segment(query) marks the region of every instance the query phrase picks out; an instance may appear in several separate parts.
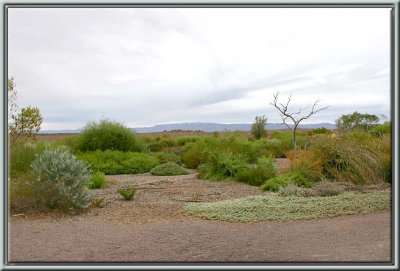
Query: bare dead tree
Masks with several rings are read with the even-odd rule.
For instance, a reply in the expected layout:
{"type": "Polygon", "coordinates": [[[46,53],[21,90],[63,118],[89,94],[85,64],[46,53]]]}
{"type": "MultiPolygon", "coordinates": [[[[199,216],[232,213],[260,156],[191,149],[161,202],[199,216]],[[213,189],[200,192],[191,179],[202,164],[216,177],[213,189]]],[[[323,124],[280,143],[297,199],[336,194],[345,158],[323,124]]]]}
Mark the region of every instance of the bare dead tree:
{"type": "Polygon", "coordinates": [[[279,93],[279,92],[273,95],[274,99],[273,103],[271,103],[280,113],[283,122],[292,132],[292,136],[294,153],[297,149],[296,142],[296,131],[300,122],[309,118],[313,115],[325,109],[329,108],[329,105],[318,109],[316,107],[321,100],[316,100],[313,105],[309,105],[303,108],[301,107],[295,112],[290,112],[288,107],[291,100],[292,94],[288,97],[286,104],[278,103],[279,93]],[[309,113],[301,117],[300,114],[306,110],[310,109],[309,113]],[[292,126],[287,123],[288,119],[293,122],[292,126]]]}

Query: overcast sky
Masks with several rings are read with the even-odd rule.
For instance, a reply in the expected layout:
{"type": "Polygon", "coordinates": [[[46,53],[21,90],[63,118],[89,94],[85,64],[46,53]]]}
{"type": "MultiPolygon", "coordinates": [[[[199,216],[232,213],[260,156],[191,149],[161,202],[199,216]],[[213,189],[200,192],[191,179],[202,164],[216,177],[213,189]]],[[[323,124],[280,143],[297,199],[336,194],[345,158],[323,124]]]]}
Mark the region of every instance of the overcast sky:
{"type": "Polygon", "coordinates": [[[389,116],[390,112],[390,8],[327,8],[323,9],[311,8],[189,8],[115,8],[111,9],[89,8],[33,8],[10,8],[8,20],[8,62],[9,76],[14,76],[18,94],[18,103],[21,107],[30,105],[39,107],[44,118],[42,129],[80,129],[86,122],[107,118],[121,122],[130,127],[149,126],[162,123],[191,122],[251,123],[256,115],[266,115],[269,122],[281,122],[278,111],[272,107],[273,93],[279,91],[283,103],[291,92],[293,109],[310,104],[320,98],[320,106],[332,106],[303,123],[331,122],[342,115],[356,111],[389,116]]]}

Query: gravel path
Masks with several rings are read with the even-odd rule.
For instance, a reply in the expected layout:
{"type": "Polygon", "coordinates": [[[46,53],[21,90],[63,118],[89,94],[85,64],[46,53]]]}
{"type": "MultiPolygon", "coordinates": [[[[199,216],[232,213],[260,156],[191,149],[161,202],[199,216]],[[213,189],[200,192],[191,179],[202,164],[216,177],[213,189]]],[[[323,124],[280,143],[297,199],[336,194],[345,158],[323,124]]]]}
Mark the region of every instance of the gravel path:
{"type": "Polygon", "coordinates": [[[377,213],[308,221],[284,222],[234,223],[229,222],[207,221],[185,215],[182,211],[182,206],[188,202],[199,201],[213,201],[261,194],[258,188],[236,182],[213,182],[196,179],[195,173],[186,176],[164,177],[152,176],[148,174],[108,176],[111,184],[106,188],[92,191],[96,197],[105,197],[105,208],[91,208],[81,215],[67,215],[58,213],[38,214],[15,214],[10,217],[9,226],[9,261],[14,262],[303,262],[327,262],[331,261],[372,262],[387,262],[391,260],[391,234],[390,213],[377,213]],[[139,189],[133,201],[123,201],[115,192],[117,188],[128,183],[136,185],[139,189]]]}

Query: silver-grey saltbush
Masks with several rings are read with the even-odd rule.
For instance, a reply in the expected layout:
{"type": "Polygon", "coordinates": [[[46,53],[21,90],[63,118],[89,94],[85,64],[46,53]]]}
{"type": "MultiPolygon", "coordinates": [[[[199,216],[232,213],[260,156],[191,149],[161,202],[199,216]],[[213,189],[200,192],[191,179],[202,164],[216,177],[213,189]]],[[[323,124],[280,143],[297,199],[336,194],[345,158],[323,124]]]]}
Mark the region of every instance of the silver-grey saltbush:
{"type": "Polygon", "coordinates": [[[53,148],[47,147],[42,154],[38,155],[31,165],[32,170],[35,175],[35,178],[32,184],[32,189],[39,208],[40,207],[55,208],[67,210],[81,209],[89,207],[90,202],[90,198],[85,187],[86,182],[90,177],[91,172],[85,163],[79,160],[73,155],[63,148],[53,148]]]}

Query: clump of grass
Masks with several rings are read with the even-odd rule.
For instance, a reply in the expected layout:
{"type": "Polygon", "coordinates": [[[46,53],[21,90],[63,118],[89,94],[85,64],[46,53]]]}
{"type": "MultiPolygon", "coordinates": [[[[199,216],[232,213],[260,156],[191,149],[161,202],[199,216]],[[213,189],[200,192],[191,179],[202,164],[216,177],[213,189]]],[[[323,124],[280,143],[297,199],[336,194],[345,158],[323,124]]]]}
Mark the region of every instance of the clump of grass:
{"type": "Polygon", "coordinates": [[[167,162],[169,163],[162,164],[157,166],[150,171],[150,172],[152,175],[161,176],[168,176],[181,175],[185,175],[189,174],[189,172],[178,164],[171,162],[167,162]]]}
{"type": "Polygon", "coordinates": [[[117,194],[118,192],[124,199],[125,200],[131,200],[134,196],[136,192],[136,188],[133,186],[123,186],[117,190],[117,194]]]}
{"type": "Polygon", "coordinates": [[[381,142],[377,139],[369,138],[366,140],[362,140],[362,136],[358,134],[356,139],[354,134],[347,137],[334,137],[322,135],[318,135],[314,137],[311,147],[314,152],[319,158],[321,160],[322,172],[327,179],[342,182],[352,182],[356,184],[369,184],[381,182],[384,178],[384,172],[381,152],[380,149],[381,142]]]}
{"type": "Polygon", "coordinates": [[[281,221],[315,219],[333,217],[342,215],[359,214],[390,210],[391,203],[390,196],[390,190],[384,190],[382,191],[376,191],[364,194],[358,194],[347,192],[337,196],[329,197],[283,197],[273,193],[263,196],[253,196],[239,199],[229,200],[212,203],[190,203],[184,207],[185,212],[207,219],[244,222],[255,221],[267,221],[265,220],[281,221]]]}
{"type": "Polygon", "coordinates": [[[96,172],[94,173],[93,173],[87,184],[87,186],[91,189],[98,189],[103,187],[106,185],[106,181],[105,174],[102,172],[96,172]]]}

